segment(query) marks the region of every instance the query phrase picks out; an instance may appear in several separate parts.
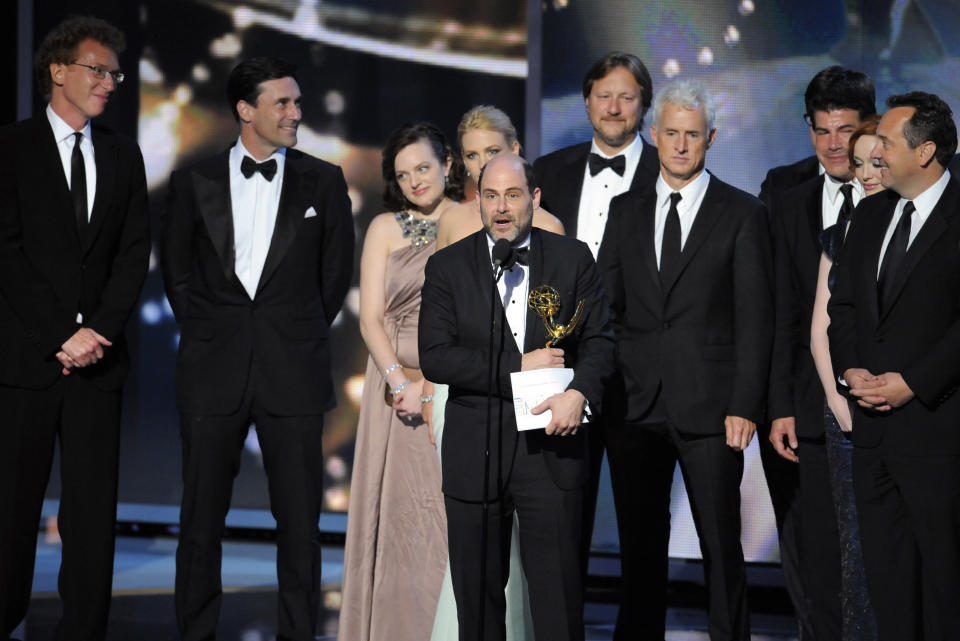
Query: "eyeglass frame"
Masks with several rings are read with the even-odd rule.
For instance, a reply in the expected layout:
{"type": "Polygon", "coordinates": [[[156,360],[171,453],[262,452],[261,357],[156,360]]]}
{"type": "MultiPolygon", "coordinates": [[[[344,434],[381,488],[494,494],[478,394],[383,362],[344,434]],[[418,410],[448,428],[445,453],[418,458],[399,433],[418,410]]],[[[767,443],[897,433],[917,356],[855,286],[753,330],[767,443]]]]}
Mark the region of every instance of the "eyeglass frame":
{"type": "Polygon", "coordinates": [[[84,67],[94,72],[95,77],[99,80],[105,80],[108,75],[112,78],[115,85],[119,87],[123,82],[125,78],[125,74],[121,71],[112,71],[102,66],[92,66],[77,62],[67,63],[67,65],[75,65],[84,67]]]}

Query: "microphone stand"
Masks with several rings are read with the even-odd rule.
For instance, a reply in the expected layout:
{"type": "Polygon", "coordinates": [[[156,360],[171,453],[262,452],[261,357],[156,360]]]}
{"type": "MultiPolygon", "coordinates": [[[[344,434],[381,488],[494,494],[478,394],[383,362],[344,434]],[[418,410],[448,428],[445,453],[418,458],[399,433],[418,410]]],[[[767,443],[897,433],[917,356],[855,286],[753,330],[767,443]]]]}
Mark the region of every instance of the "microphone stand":
{"type": "Polygon", "coordinates": [[[480,562],[480,592],[478,636],[480,641],[484,640],[485,622],[486,576],[487,548],[489,533],[488,519],[489,511],[490,448],[492,422],[492,402],[495,373],[494,366],[494,346],[496,298],[498,293],[498,284],[506,267],[511,264],[512,248],[506,240],[502,239],[495,244],[492,254],[494,269],[494,276],[491,289],[488,356],[487,399],[484,450],[484,466],[480,562]],[[503,243],[507,243],[507,251],[503,251],[503,243]]]}

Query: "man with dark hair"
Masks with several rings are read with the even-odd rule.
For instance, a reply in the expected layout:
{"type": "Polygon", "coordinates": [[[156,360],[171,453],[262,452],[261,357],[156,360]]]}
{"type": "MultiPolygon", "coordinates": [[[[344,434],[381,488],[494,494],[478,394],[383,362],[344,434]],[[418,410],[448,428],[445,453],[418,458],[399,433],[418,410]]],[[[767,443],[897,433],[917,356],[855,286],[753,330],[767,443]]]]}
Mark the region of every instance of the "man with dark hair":
{"type": "Polygon", "coordinates": [[[112,582],[122,384],[129,366],[123,328],[136,305],[148,266],[150,247],[146,180],[141,152],[134,141],[90,121],[101,114],[123,77],[117,60],[125,39],[115,27],[93,17],[64,20],[45,37],[36,56],[37,81],[49,101],[44,114],[0,129],[0,139],[9,152],[0,167],[0,386],[3,443],[0,453],[0,637],[6,639],[25,616],[30,598],[39,519],[57,438],[60,444],[62,486],[58,522],[63,546],[59,586],[64,608],[56,637],[86,640],[105,639],[112,582]]]}
{"type": "Polygon", "coordinates": [[[228,100],[240,124],[240,137],[232,148],[171,176],[162,249],[162,265],[167,294],[181,331],[177,370],[177,402],[181,417],[184,489],[181,511],[175,594],[178,628],[183,641],[214,638],[221,600],[221,537],[244,441],[251,423],[255,423],[269,484],[271,509],[277,521],[279,603],[279,639],[313,640],[318,616],[321,566],[318,520],[322,503],[322,414],[336,405],[330,369],[329,328],[340,309],[350,282],[354,247],[353,220],[341,169],[292,149],[297,141],[301,96],[292,65],[268,57],[241,61],[228,78],[228,100]]]}
{"type": "MultiPolygon", "coordinates": [[[[534,170],[542,194],[541,205],[561,220],[567,234],[586,243],[594,257],[598,259],[611,199],[624,192],[641,189],[655,181],[659,170],[656,148],[644,141],[638,131],[651,104],[653,93],[651,76],[642,61],[635,55],[613,50],[592,65],[583,79],[583,93],[587,115],[593,127],[593,140],[554,151],[536,160],[534,170]]],[[[631,453],[625,450],[619,458],[610,448],[617,439],[624,407],[624,391],[617,388],[619,377],[613,378],[607,392],[604,415],[595,418],[589,427],[590,463],[590,479],[585,490],[582,531],[581,567],[586,576],[593,528],[603,452],[607,447],[613,492],[621,540],[630,540],[629,532],[643,526],[643,518],[620,508],[640,489],[635,483],[631,453]]]]}
{"type": "MultiPolygon", "coordinates": [[[[740,485],[743,473],[743,454],[763,413],[772,333],[772,305],[767,215],[761,201],[724,183],[705,171],[706,155],[716,136],[714,100],[701,82],[676,80],[656,95],[651,136],[656,142],[662,170],[656,182],[642,191],[623,194],[612,201],[600,261],[627,399],[623,442],[628,444],[637,489],[626,508],[641,525],[620,541],[624,593],[613,639],[622,641],[664,639],[665,629],[671,487],[678,462],[681,468],[700,543],[709,595],[709,636],[712,641],[747,641],[750,637],[745,564],[740,539],[740,485]]],[[[610,444],[610,456],[623,453],[610,444]]]]}
{"type": "Polygon", "coordinates": [[[811,626],[812,638],[819,640],[842,639],[840,538],[828,465],[824,412],[825,397],[810,348],[810,332],[819,271],[821,231],[849,218],[865,194],[849,160],[849,139],[863,118],[875,112],[874,84],[863,74],[834,66],[817,74],[806,93],[807,117],[819,166],[825,169],[823,174],[788,189],[770,194],[769,202],[776,282],[775,309],[776,322],[769,388],[770,443],[781,457],[798,465],[799,571],[806,598],[806,622],[811,626]]]}
{"type": "Polygon", "coordinates": [[[853,478],[862,537],[867,583],[876,614],[880,640],[944,641],[956,638],[960,593],[960,379],[960,187],[945,167],[957,148],[957,133],[951,109],[935,95],[917,92],[892,97],[876,131],[879,141],[871,155],[881,168],[881,181],[887,190],[861,203],[847,237],[828,308],[830,351],[839,390],[853,400],[853,478]]]}
{"type": "Polygon", "coordinates": [[[517,512],[522,563],[527,581],[535,638],[556,641],[583,641],[583,599],[578,549],[584,483],[588,480],[586,432],[580,427],[586,404],[599,410],[605,382],[613,366],[613,344],[598,271],[590,253],[581,241],[532,228],[532,216],[541,192],[531,188],[530,165],[513,154],[498,154],[484,168],[478,183],[478,200],[484,229],[432,255],[426,266],[418,331],[420,362],[426,379],[451,385],[446,411],[442,458],[451,573],[457,605],[461,641],[503,641],[505,606],[503,589],[508,579],[510,529],[517,512]],[[531,409],[535,415],[550,409],[552,418],[545,429],[517,430],[510,373],[567,366],[575,371],[567,388],[531,409]],[[557,322],[569,323],[580,301],[584,309],[571,334],[549,348],[546,328],[528,304],[528,293],[544,286],[551,286],[561,297],[557,322]],[[491,264],[494,242],[507,239],[518,259],[495,285],[491,264]],[[486,585],[478,559],[483,548],[480,523],[487,516],[486,585]],[[494,330],[489,323],[493,287],[498,295],[494,330]],[[484,424],[492,416],[491,440],[486,448],[484,424]],[[488,362],[495,370],[493,378],[488,372],[488,362]]]}

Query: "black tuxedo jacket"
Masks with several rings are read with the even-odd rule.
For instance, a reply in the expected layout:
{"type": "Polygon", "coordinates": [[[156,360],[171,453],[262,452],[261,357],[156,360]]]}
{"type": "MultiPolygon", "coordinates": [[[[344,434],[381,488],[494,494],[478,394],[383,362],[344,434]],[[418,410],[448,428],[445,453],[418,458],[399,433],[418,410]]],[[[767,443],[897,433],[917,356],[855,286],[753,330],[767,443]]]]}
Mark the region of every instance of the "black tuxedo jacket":
{"type": "Polygon", "coordinates": [[[775,300],[775,330],[769,394],[769,414],[770,418],[796,417],[797,435],[810,438],[822,436],[824,432],[823,406],[824,394],[810,349],[810,332],[822,249],[819,239],[822,228],[822,193],[825,177],[819,176],[772,196],[770,210],[771,230],[774,242],[775,300]]]}
{"type": "Polygon", "coordinates": [[[0,333],[4,337],[0,367],[0,384],[22,388],[43,389],[61,377],[61,365],[55,357],[62,344],[78,330],[77,313],[83,313],[83,326],[90,327],[114,343],[97,364],[75,370],[72,375],[90,378],[102,390],[118,389],[129,366],[123,333],[125,323],[137,303],[148,266],[150,247],[146,181],[141,153],[135,142],[93,122],[91,133],[96,165],[96,199],[83,238],[79,235],[71,198],[53,132],[44,112],[37,117],[0,128],[0,142],[8,152],[0,167],[0,333]]]}
{"type": "MultiPolygon", "coordinates": [[[[461,500],[482,501],[485,427],[487,404],[490,302],[493,277],[486,235],[482,230],[432,255],[426,266],[418,331],[420,364],[426,379],[450,385],[442,449],[444,493],[461,500]]],[[[560,293],[562,308],[556,321],[567,323],[578,301],[584,300],[584,312],[574,332],[558,344],[565,351],[566,366],[576,369],[570,386],[584,394],[593,412],[599,412],[605,381],[612,371],[614,346],[598,270],[586,245],[574,239],[533,228],[531,235],[529,262],[529,291],[545,284],[553,287],[560,293]]],[[[521,371],[521,354],[505,322],[502,304],[496,295],[494,359],[496,378],[492,408],[491,473],[488,498],[498,497],[498,480],[507,481],[518,436],[509,373],[521,371]]],[[[585,426],[574,436],[547,436],[542,429],[525,432],[530,450],[541,450],[554,483],[565,490],[582,486],[588,477],[585,426]]],[[[549,337],[539,316],[527,309],[524,353],[544,347],[549,337]]]]}
{"type": "Polygon", "coordinates": [[[828,308],[831,319],[829,329],[832,363],[837,377],[851,367],[863,367],[876,374],[891,371],[900,372],[917,398],[886,414],[857,409],[853,418],[853,439],[856,446],[872,447],[882,443],[890,450],[904,456],[960,455],[960,395],[955,393],[960,382],[960,185],[953,178],[908,250],[896,274],[893,298],[887,309],[879,309],[877,297],[877,271],[882,243],[900,196],[888,190],[864,200],[858,207],[836,268],[836,280],[828,308]]]}
{"type": "Polygon", "coordinates": [[[223,415],[238,409],[250,375],[259,401],[269,413],[282,416],[320,414],[336,405],[330,370],[329,327],[341,307],[350,282],[353,259],[354,233],[349,198],[340,168],[292,149],[287,150],[278,212],[272,238],[256,294],[252,300],[235,274],[234,232],[230,195],[228,150],[189,169],[172,173],[163,241],[163,271],[167,294],[181,331],[177,370],[178,409],[186,414],[223,415]],[[304,217],[311,206],[317,216],[304,217]]]}
{"type": "Polygon", "coordinates": [[[711,176],[704,198],[681,254],[682,265],[675,279],[662,290],[654,245],[656,190],[654,184],[641,192],[629,192],[613,199],[600,258],[618,350],[618,359],[628,396],[627,423],[640,423],[661,390],[669,415],[682,433],[705,435],[725,433],[724,417],[731,414],[757,422],[763,415],[772,339],[772,291],[767,216],[761,201],[711,176]]]}
{"type": "MultiPolygon", "coordinates": [[[[563,148],[538,158],[534,164],[534,171],[537,183],[541,190],[541,206],[555,216],[563,223],[566,235],[576,237],[581,194],[591,145],[590,141],[563,148]]],[[[655,181],[659,171],[659,160],[656,148],[644,140],[641,156],[631,183],[630,191],[641,189],[655,181]]]]}
{"type": "Polygon", "coordinates": [[[790,188],[801,184],[819,176],[819,160],[813,155],[791,164],[775,167],[769,170],[761,185],[759,197],[769,209],[771,205],[771,200],[774,195],[780,194],[790,188]]]}

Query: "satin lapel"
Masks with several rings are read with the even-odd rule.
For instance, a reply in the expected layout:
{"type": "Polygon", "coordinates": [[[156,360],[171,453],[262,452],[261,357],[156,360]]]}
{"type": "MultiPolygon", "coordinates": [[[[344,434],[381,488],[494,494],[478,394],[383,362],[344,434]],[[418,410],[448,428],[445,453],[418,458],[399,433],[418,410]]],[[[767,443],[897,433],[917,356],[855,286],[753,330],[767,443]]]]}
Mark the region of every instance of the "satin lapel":
{"type": "Polygon", "coordinates": [[[632,180],[630,190],[637,190],[656,180],[659,170],[659,157],[656,148],[644,140],[640,159],[632,180]]]}
{"type": "Polygon", "coordinates": [[[633,212],[629,223],[620,227],[628,229],[633,228],[639,233],[632,234],[627,232],[622,240],[628,243],[635,239],[641,239],[640,245],[637,249],[655,290],[660,292],[660,279],[655,246],[655,229],[657,198],[655,190],[650,190],[645,198],[641,201],[637,211],[633,212]]]}
{"type": "Polygon", "coordinates": [[[700,247],[709,236],[710,231],[719,219],[723,209],[724,202],[716,190],[716,179],[711,178],[708,187],[695,218],[690,232],[681,252],[680,264],[672,279],[665,287],[664,296],[669,293],[700,247]]]}
{"type": "Polygon", "coordinates": [[[885,309],[880,311],[879,320],[882,322],[893,306],[911,274],[921,259],[935,242],[949,227],[945,217],[956,210],[959,187],[951,180],[936,206],[909,247],[902,262],[898,268],[891,293],[891,298],[885,309]]]}
{"type": "Polygon", "coordinates": [[[104,133],[94,129],[92,140],[94,147],[96,170],[96,187],[94,203],[89,221],[82,240],[85,254],[91,249],[103,225],[104,219],[111,206],[111,200],[115,192],[115,182],[118,165],[118,152],[115,139],[112,134],[104,133]]]}
{"type": "MultiPolygon", "coordinates": [[[[542,240],[538,231],[534,228],[531,233],[528,276],[529,291],[531,292],[537,287],[545,284],[557,287],[556,283],[543,283],[544,273],[544,256],[542,240]]],[[[543,321],[529,305],[528,299],[522,302],[526,307],[526,323],[524,337],[524,354],[545,345],[547,339],[543,321]]]]}
{"type": "Polygon", "coordinates": [[[48,177],[49,181],[43,191],[49,190],[48,195],[53,201],[53,209],[60,218],[58,225],[67,230],[67,234],[71,235],[80,246],[80,242],[73,205],[58,148],[52,129],[45,115],[40,114],[33,119],[36,135],[37,146],[25,151],[25,157],[32,156],[36,158],[36,165],[39,169],[38,175],[48,177]]]}
{"type": "Polygon", "coordinates": [[[288,152],[284,167],[283,184],[272,238],[257,289],[258,295],[279,266],[296,237],[297,231],[302,223],[306,209],[306,199],[302,198],[300,192],[304,182],[299,168],[299,164],[293,156],[292,152],[288,152]]]}
{"type": "Polygon", "coordinates": [[[579,209],[587,160],[589,153],[590,146],[586,145],[585,150],[581,151],[579,147],[571,152],[566,158],[567,162],[558,177],[559,184],[564,185],[563,202],[570,204],[568,220],[564,222],[565,228],[565,234],[571,237],[576,237],[578,224],[579,209]]]}
{"type": "MultiPolygon", "coordinates": [[[[478,309],[483,311],[479,314],[480,326],[489,329],[490,308],[491,290],[494,286],[493,281],[493,272],[490,253],[487,243],[486,232],[482,230],[475,234],[474,251],[474,261],[476,281],[474,291],[478,292],[478,309]]],[[[505,318],[502,302],[499,295],[493,296],[495,308],[494,315],[495,323],[505,318]]],[[[510,340],[505,351],[512,351],[516,349],[515,341],[510,340]]],[[[502,337],[503,331],[498,336],[502,337]]]]}
{"type": "Polygon", "coordinates": [[[191,175],[197,199],[197,204],[227,280],[233,280],[235,272],[234,234],[230,192],[228,151],[216,160],[212,170],[205,174],[195,170],[191,175]]]}
{"type": "Polygon", "coordinates": [[[816,183],[817,187],[809,192],[805,206],[805,213],[807,220],[812,246],[816,251],[817,258],[819,258],[820,253],[820,242],[819,238],[823,228],[823,215],[822,210],[823,200],[823,193],[825,177],[821,177],[816,183]]]}
{"type": "MultiPolygon", "coordinates": [[[[878,296],[878,279],[877,274],[883,240],[896,207],[899,198],[891,198],[888,210],[876,224],[868,227],[869,239],[864,243],[868,249],[866,253],[867,259],[862,266],[863,272],[863,282],[868,284],[871,288],[873,293],[867,296],[870,306],[870,311],[873,319],[878,322],[880,314],[878,296]]],[[[883,197],[879,193],[878,195],[872,197],[883,197]]]]}

